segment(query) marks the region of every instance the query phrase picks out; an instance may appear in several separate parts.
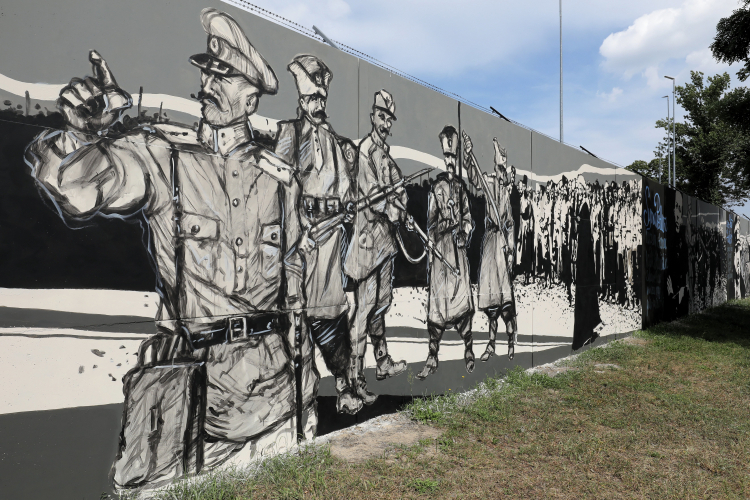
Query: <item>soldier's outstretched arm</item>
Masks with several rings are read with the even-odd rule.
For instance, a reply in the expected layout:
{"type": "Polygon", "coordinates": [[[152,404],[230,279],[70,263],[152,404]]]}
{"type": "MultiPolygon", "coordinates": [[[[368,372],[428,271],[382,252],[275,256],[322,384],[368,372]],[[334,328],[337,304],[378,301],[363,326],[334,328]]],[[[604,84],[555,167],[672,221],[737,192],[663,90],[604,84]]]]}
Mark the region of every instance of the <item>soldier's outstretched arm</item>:
{"type": "Polygon", "coordinates": [[[85,218],[98,212],[115,213],[131,213],[143,204],[147,191],[145,169],[148,162],[155,162],[146,148],[146,139],[140,132],[131,137],[109,138],[106,131],[132,103],[129,95],[118,87],[106,62],[95,50],[89,56],[95,76],[82,79],[74,78],[61,92],[57,104],[66,122],[66,130],[48,130],[36,137],[26,150],[25,159],[37,181],[67,217],[85,218]]]}

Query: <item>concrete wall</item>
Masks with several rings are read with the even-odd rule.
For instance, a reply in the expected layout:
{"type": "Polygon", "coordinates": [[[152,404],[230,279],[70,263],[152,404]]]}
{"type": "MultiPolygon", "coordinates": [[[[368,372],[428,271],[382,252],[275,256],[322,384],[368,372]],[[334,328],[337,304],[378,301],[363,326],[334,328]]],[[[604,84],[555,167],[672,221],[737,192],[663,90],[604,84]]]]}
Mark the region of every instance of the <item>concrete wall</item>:
{"type": "MultiPolygon", "coordinates": [[[[684,196],[682,232],[674,230],[675,192],[577,150],[459,102],[374,65],[224,3],[192,0],[112,3],[66,0],[53,4],[33,1],[4,7],[0,23],[4,49],[0,57],[0,125],[0,210],[4,243],[0,249],[0,429],[0,447],[9,459],[0,462],[0,484],[9,498],[90,498],[115,488],[154,488],[189,472],[249,461],[292,447],[300,430],[309,438],[394,409],[412,397],[461,390],[514,367],[543,364],[678,314],[667,286],[669,260],[690,262],[670,279],[692,312],[747,293],[748,221],[684,196]],[[310,252],[294,252],[294,219],[304,216],[304,196],[312,191],[303,155],[284,155],[278,122],[298,119],[299,91],[287,65],[300,55],[316,56],[330,69],[324,137],[332,152],[321,166],[321,184],[351,183],[342,203],[373,191],[360,172],[370,162],[405,176],[429,169],[405,185],[406,209],[451,265],[465,270],[457,279],[431,254],[414,264],[397,245],[391,275],[379,267],[352,278],[341,262],[375,225],[373,213],[363,209],[310,252]],[[235,158],[201,142],[202,104],[191,96],[201,90],[201,72],[187,60],[208,47],[198,18],[207,6],[231,15],[279,79],[276,95],[263,95],[249,122],[255,145],[235,158]],[[88,53],[94,48],[105,58],[119,86],[133,98],[133,106],[100,135],[74,130],[56,109],[57,96],[71,78],[92,74],[88,53]],[[190,348],[198,332],[226,324],[227,317],[265,315],[301,320],[301,342],[295,343],[294,329],[280,322],[261,335],[235,342],[190,348]],[[249,255],[259,255],[258,272],[271,277],[252,288],[224,282],[222,260],[245,258],[231,244],[237,224],[253,228],[259,221],[257,236],[245,229],[249,255]],[[375,94],[383,89],[393,97],[396,118],[386,139],[391,166],[380,150],[366,150],[375,94]],[[471,227],[465,248],[455,234],[440,238],[437,227],[428,227],[431,205],[437,220],[455,217],[471,227]],[[216,226],[215,235],[172,233],[171,220],[182,212],[216,226]],[[456,128],[457,178],[446,181],[445,145],[438,136],[447,124],[456,128]],[[240,157],[244,213],[231,212],[230,163],[240,157]],[[196,193],[181,193],[179,209],[171,204],[171,165],[196,193]],[[261,150],[278,152],[287,178],[259,167],[261,150]],[[364,325],[384,324],[386,342],[357,326],[357,312],[373,305],[364,325]],[[287,305],[297,271],[307,305],[287,305]],[[473,163],[486,177],[500,214],[486,199],[473,163]],[[361,408],[356,390],[365,384],[378,400],[361,408]],[[378,377],[378,363],[388,353],[395,364],[388,377],[378,377]],[[437,322],[430,312],[445,309],[471,312],[437,322]],[[497,320],[496,354],[481,362],[491,334],[497,320]],[[89,198],[96,207],[82,216],[72,206],[89,198]],[[507,152],[505,187],[501,163],[492,140],[507,152]],[[511,360],[506,331],[518,331],[511,360]],[[366,348],[360,371],[355,357],[364,337],[366,348]],[[176,331],[183,331],[183,343],[172,346],[176,331]],[[262,302],[258,290],[269,292],[274,300],[262,302]],[[439,344],[438,366],[428,359],[439,344]],[[297,348],[304,368],[295,373],[297,348]],[[473,346],[474,360],[467,364],[467,346],[473,346]],[[278,233],[283,244],[264,239],[278,233]],[[110,190],[109,176],[122,186],[110,190]],[[492,229],[499,216],[503,233],[492,229]],[[284,216],[263,215],[278,208],[284,216]]],[[[374,253],[398,233],[411,260],[426,251],[424,241],[407,229],[403,214],[398,225],[382,219],[387,236],[375,236],[369,247],[374,253]]],[[[366,269],[364,254],[357,254],[353,268],[366,269]]]]}

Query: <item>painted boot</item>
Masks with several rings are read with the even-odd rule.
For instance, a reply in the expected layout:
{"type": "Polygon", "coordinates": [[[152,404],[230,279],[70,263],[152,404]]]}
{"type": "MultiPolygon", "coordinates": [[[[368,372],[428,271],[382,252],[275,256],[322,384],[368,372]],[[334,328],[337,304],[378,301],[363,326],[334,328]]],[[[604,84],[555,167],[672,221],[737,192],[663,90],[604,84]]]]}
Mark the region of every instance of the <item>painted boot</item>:
{"type": "Polygon", "coordinates": [[[515,346],[518,341],[518,334],[515,322],[515,317],[508,322],[506,329],[506,332],[508,336],[508,357],[511,361],[514,357],[515,351],[515,346]]]}
{"type": "Polygon", "coordinates": [[[379,396],[368,391],[366,379],[364,373],[364,362],[363,357],[351,356],[351,363],[352,365],[350,375],[350,379],[357,395],[365,405],[372,405],[377,399],[379,396]]]}
{"type": "Polygon", "coordinates": [[[388,353],[386,340],[384,336],[378,339],[373,338],[373,345],[377,362],[376,373],[376,380],[381,381],[389,377],[394,377],[405,372],[407,368],[407,364],[405,360],[395,362],[388,353]]]}
{"type": "Polygon", "coordinates": [[[441,338],[444,330],[439,328],[436,326],[428,324],[429,341],[428,350],[428,356],[424,367],[420,373],[415,376],[420,380],[424,380],[430,375],[435,373],[438,367],[438,352],[441,338]]]}
{"type": "Polygon", "coordinates": [[[464,356],[465,360],[465,364],[467,373],[472,373],[475,367],[475,356],[473,352],[473,343],[472,332],[468,331],[464,336],[465,348],[465,352],[464,356]]]}
{"type": "Polygon", "coordinates": [[[490,330],[489,335],[489,341],[485,351],[480,359],[483,363],[484,362],[488,361],[491,357],[495,355],[495,346],[497,327],[497,320],[490,320],[489,325],[490,330]]]}
{"type": "Polygon", "coordinates": [[[390,355],[388,355],[377,360],[376,379],[380,381],[388,377],[393,377],[401,374],[405,372],[407,368],[407,364],[405,360],[394,362],[390,355]]]}
{"type": "Polygon", "coordinates": [[[337,394],[338,394],[337,403],[337,413],[346,413],[352,415],[354,415],[362,409],[363,405],[362,400],[357,397],[352,389],[347,382],[346,378],[342,376],[337,376],[335,379],[337,394]]]}

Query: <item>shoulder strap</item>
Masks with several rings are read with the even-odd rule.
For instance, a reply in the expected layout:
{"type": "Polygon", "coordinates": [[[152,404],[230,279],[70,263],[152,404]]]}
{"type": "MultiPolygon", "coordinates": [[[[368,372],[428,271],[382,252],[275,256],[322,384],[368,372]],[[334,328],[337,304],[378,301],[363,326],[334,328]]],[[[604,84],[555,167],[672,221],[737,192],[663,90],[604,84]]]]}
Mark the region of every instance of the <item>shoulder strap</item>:
{"type": "MultiPolygon", "coordinates": [[[[183,324],[181,314],[181,302],[184,259],[184,241],[182,237],[183,230],[182,226],[182,209],[179,176],[179,152],[176,148],[172,148],[170,156],[170,171],[172,191],[173,219],[174,258],[175,272],[175,280],[174,289],[171,295],[170,299],[175,325],[175,333],[179,335],[183,335],[183,324]]],[[[187,334],[187,341],[190,342],[190,338],[187,334]]]]}

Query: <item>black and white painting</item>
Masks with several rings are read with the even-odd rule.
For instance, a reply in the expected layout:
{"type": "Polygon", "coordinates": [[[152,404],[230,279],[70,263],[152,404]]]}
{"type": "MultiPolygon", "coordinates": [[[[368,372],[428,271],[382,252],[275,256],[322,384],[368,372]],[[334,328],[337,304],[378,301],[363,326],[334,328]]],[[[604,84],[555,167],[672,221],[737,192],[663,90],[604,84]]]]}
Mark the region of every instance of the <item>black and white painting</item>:
{"type": "Polygon", "coordinates": [[[748,294],[748,222],[600,160],[227,4],[189,0],[176,12],[171,3],[138,1],[138,8],[112,5],[106,36],[75,9],[60,9],[55,16],[35,15],[18,6],[14,13],[27,24],[0,20],[8,45],[0,58],[0,144],[0,217],[4,244],[0,251],[0,425],[16,438],[4,444],[16,460],[0,464],[0,476],[17,478],[5,490],[14,499],[70,492],[154,490],[192,473],[237,466],[290,450],[316,436],[394,408],[406,398],[465,389],[516,366],[537,366],[640,328],[652,305],[675,317],[748,294]],[[62,467],[59,482],[31,481],[31,476],[62,467]],[[135,25],[148,27],[138,37],[127,35],[135,25]]]}

